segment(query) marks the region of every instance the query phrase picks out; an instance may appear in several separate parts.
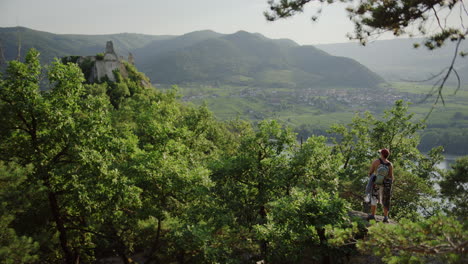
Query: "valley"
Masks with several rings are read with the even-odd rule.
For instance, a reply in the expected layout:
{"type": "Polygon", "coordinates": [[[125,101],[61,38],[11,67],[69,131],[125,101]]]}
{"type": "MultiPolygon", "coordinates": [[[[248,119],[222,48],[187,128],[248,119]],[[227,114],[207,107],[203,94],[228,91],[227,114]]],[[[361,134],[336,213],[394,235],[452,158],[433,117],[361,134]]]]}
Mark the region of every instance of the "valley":
{"type": "MultiPolygon", "coordinates": [[[[167,90],[176,86],[183,101],[189,104],[201,105],[206,104],[219,120],[243,119],[256,122],[266,119],[275,119],[291,127],[298,133],[298,137],[306,138],[313,134],[324,135],[332,124],[348,124],[355,114],[368,111],[379,116],[399,99],[412,103],[410,110],[415,114],[414,120],[424,119],[432,109],[435,98],[426,98],[433,84],[429,82],[424,83],[410,82],[406,80],[425,79],[440,70],[452,56],[453,43],[432,52],[422,49],[414,50],[411,45],[421,39],[404,39],[372,42],[368,47],[362,47],[355,43],[302,46],[289,39],[270,39],[260,34],[241,31],[231,34],[223,34],[208,30],[197,31],[178,36],[174,35],[155,36],[129,33],[105,35],[60,35],[20,27],[16,28],[0,28],[0,38],[6,60],[14,59],[17,51],[16,40],[20,35],[23,49],[35,48],[41,51],[42,64],[49,64],[56,58],[73,55],[92,56],[102,51],[103,44],[109,40],[113,41],[116,53],[122,57],[132,54],[136,67],[146,75],[157,89],[167,90]]],[[[467,93],[466,60],[461,57],[455,65],[461,77],[462,88],[454,95],[455,78],[450,79],[444,90],[445,105],[440,103],[436,105],[427,121],[427,127],[422,133],[421,149],[426,151],[435,146],[443,145],[449,154],[468,154],[467,93]]],[[[464,43],[461,49],[467,49],[464,43]]]]}
{"type": "Polygon", "coordinates": [[[198,105],[206,105],[221,120],[233,120],[237,118],[258,122],[265,119],[277,119],[285,125],[293,127],[299,137],[306,138],[311,135],[326,135],[329,128],[334,124],[348,124],[354,115],[368,111],[373,114],[380,115],[392,106],[396,100],[403,100],[411,103],[410,110],[414,115],[413,121],[427,119],[426,123],[427,127],[422,133],[422,149],[427,151],[441,142],[443,137],[447,153],[465,155],[466,139],[468,132],[468,86],[462,86],[455,95],[455,87],[447,86],[444,92],[445,107],[441,102],[432,109],[435,98],[427,96],[433,86],[412,83],[394,82],[383,84],[374,89],[366,88],[355,88],[343,87],[307,89],[279,88],[268,88],[226,85],[214,86],[197,84],[176,86],[156,85],[162,90],[175,89],[186,103],[198,105]],[[450,144],[446,141],[455,142],[450,144]]]}

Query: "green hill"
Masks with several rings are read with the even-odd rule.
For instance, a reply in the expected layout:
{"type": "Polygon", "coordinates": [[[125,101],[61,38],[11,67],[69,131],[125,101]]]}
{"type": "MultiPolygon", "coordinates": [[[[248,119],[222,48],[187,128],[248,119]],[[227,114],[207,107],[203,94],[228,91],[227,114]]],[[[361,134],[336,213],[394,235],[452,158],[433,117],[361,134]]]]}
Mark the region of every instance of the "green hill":
{"type": "Polygon", "coordinates": [[[103,51],[104,44],[109,40],[113,41],[116,52],[125,57],[130,51],[134,54],[136,65],[151,78],[152,82],[163,84],[184,84],[189,83],[243,85],[265,87],[309,88],[329,86],[354,87],[376,87],[384,79],[352,59],[332,56],[311,46],[301,46],[288,39],[271,40],[260,34],[241,31],[233,34],[225,35],[208,30],[193,32],[180,36],[154,36],[127,33],[107,35],[60,35],[19,27],[17,28],[0,28],[0,39],[7,61],[16,58],[18,40],[20,40],[23,52],[34,47],[40,51],[44,62],[50,62],[53,58],[71,55],[93,55],[103,51]]]}
{"type": "MultiPolygon", "coordinates": [[[[141,67],[155,83],[176,84],[191,82],[216,83],[225,83],[235,85],[244,85],[268,87],[299,87],[303,88],[323,86],[368,87],[374,87],[383,82],[382,78],[354,60],[346,58],[332,56],[311,46],[300,46],[291,41],[269,39],[259,34],[253,34],[243,31],[233,34],[208,38],[193,45],[167,52],[145,57],[141,63],[141,67]]],[[[161,41],[160,45],[164,47],[163,42],[174,42],[178,39],[161,41]]]]}
{"type": "Polygon", "coordinates": [[[113,41],[116,52],[120,55],[126,56],[129,52],[147,45],[151,42],[170,38],[173,36],[155,36],[140,34],[126,33],[103,35],[80,35],[54,34],[22,27],[17,27],[13,28],[0,28],[0,42],[3,49],[6,60],[14,60],[17,56],[18,40],[21,44],[22,56],[31,48],[35,48],[41,52],[41,60],[44,62],[50,62],[53,58],[72,55],[92,55],[103,51],[106,41],[113,41]]]}
{"type": "MultiPolygon", "coordinates": [[[[21,40],[22,56],[30,48],[34,47],[42,53],[40,61],[48,63],[55,57],[74,55],[93,55],[104,51],[106,41],[112,40],[117,53],[125,57],[129,51],[133,53],[137,67],[162,89],[178,84],[184,101],[208,105],[220,119],[233,119],[237,117],[258,121],[266,118],[278,119],[283,123],[293,126],[299,134],[305,138],[312,133],[321,134],[334,123],[347,123],[355,113],[369,110],[377,114],[393,105],[397,99],[413,102],[412,110],[420,118],[424,118],[432,107],[433,98],[429,98],[425,103],[420,103],[432,86],[409,83],[388,83],[379,85],[383,80],[370,69],[386,77],[399,72],[415,78],[424,71],[430,72],[443,65],[452,53],[450,46],[432,53],[422,50],[416,51],[411,48],[412,40],[379,41],[372,43],[365,49],[355,44],[340,44],[324,46],[301,46],[289,39],[269,39],[260,34],[242,31],[227,35],[206,30],[193,32],[180,36],[153,36],[127,33],[107,35],[60,35],[21,28],[0,28],[0,43],[7,60],[16,59],[18,38],[21,40]],[[354,59],[330,55],[348,55],[354,59]]],[[[465,148],[468,114],[466,104],[467,93],[465,84],[456,95],[452,95],[454,90],[448,87],[444,91],[446,106],[436,108],[428,121],[427,135],[423,135],[424,146],[431,147],[440,144],[445,146],[449,153],[466,154],[465,148]]],[[[462,79],[468,75],[466,60],[460,59],[458,72],[462,79]]]]}
{"type": "Polygon", "coordinates": [[[140,58],[142,61],[146,58],[165,53],[175,50],[191,46],[196,44],[207,39],[217,38],[223,35],[210,30],[205,30],[203,31],[197,31],[185,34],[180,36],[176,36],[171,38],[166,38],[156,39],[148,43],[141,47],[137,48],[133,50],[134,55],[140,58]]]}

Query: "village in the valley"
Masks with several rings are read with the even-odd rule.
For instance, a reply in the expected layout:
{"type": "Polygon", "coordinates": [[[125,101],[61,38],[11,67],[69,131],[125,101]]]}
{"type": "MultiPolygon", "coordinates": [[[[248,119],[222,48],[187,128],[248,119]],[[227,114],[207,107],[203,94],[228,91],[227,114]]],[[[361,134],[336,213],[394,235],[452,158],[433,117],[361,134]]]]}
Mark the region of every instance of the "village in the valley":
{"type": "Polygon", "coordinates": [[[390,86],[374,88],[357,88],[353,89],[347,88],[273,88],[245,87],[241,89],[232,89],[228,93],[214,92],[211,86],[204,86],[204,88],[186,88],[191,92],[186,92],[182,99],[185,101],[197,101],[220,97],[229,98],[258,98],[268,105],[279,110],[282,110],[293,105],[307,105],[328,112],[341,111],[345,109],[356,111],[378,111],[393,105],[396,100],[402,100],[416,104],[423,101],[425,97],[425,94],[420,94],[401,92],[390,86]]]}

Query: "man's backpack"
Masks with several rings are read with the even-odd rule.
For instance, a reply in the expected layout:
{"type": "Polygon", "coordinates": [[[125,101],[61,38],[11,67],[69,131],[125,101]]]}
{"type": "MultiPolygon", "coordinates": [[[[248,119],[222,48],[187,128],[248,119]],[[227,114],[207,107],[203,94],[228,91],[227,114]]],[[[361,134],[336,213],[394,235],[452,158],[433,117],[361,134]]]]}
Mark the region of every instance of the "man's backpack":
{"type": "Polygon", "coordinates": [[[379,158],[380,163],[376,170],[375,176],[376,175],[375,181],[374,183],[378,185],[383,185],[383,183],[384,179],[388,176],[390,168],[390,163],[385,163],[379,158]]]}

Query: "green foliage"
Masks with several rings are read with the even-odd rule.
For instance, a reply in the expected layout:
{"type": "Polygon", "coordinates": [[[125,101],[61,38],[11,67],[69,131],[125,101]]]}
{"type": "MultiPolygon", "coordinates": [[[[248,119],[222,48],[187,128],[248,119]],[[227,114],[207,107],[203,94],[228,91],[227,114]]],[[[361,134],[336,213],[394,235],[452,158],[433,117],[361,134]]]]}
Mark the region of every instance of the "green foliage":
{"type": "MultiPolygon", "coordinates": [[[[110,81],[108,77],[104,76],[98,83],[91,84],[86,87],[95,95],[101,95],[105,93],[109,96],[109,99],[114,108],[118,109],[125,99],[134,95],[137,94],[147,93],[147,88],[151,87],[149,79],[142,73],[138,72],[134,66],[124,61],[123,63],[127,71],[128,76],[125,79],[117,68],[113,73],[115,81],[110,81]]],[[[79,65],[85,75],[85,77],[87,72],[89,79],[90,70],[94,63],[91,60],[87,59],[79,65]]]]}
{"type": "Polygon", "coordinates": [[[454,217],[450,217],[437,215],[419,222],[414,222],[410,220],[401,220],[398,225],[388,225],[380,223],[370,226],[367,237],[357,242],[357,247],[361,252],[366,253],[372,252],[374,254],[381,257],[387,263],[426,263],[438,260],[444,263],[465,263],[467,260],[465,249],[468,237],[468,233],[466,227],[466,222],[459,222],[454,217]]]}
{"type": "Polygon", "coordinates": [[[73,63],[77,63],[77,62],[80,57],[81,56],[65,56],[67,57],[63,57],[61,58],[61,62],[62,64],[73,63]]]}
{"type": "Polygon", "coordinates": [[[319,137],[309,137],[305,143],[301,145],[299,149],[295,151],[294,155],[291,161],[291,167],[286,184],[290,186],[298,186],[306,190],[325,190],[330,194],[334,194],[338,192],[339,182],[339,175],[341,171],[341,164],[342,156],[334,152],[332,147],[326,145],[327,142],[325,137],[321,136],[319,137]]]}
{"type": "Polygon", "coordinates": [[[468,129],[464,128],[460,128],[454,127],[447,121],[446,128],[429,128],[422,132],[421,141],[419,147],[422,151],[428,151],[435,146],[443,146],[445,153],[448,153],[458,155],[462,155],[466,154],[466,149],[468,149],[468,142],[465,140],[468,136],[468,129]]]}
{"type": "Polygon", "coordinates": [[[467,204],[468,200],[468,190],[467,186],[468,180],[468,156],[464,156],[464,157],[457,159],[455,163],[451,165],[452,169],[445,173],[443,175],[442,179],[439,183],[441,190],[442,196],[448,199],[450,203],[449,208],[450,212],[460,217],[465,220],[467,216],[468,210],[467,204]]]}
{"type": "MultiPolygon", "coordinates": [[[[193,108],[184,106],[176,101],[177,96],[175,92],[161,93],[150,87],[142,86],[148,80],[131,65],[126,65],[129,74],[128,78],[118,77],[116,83],[109,83],[110,88],[126,84],[131,92],[123,97],[113,113],[113,122],[119,136],[128,137],[133,141],[131,154],[116,166],[128,176],[132,183],[142,191],[140,195],[141,207],[133,214],[127,214],[115,219],[112,225],[119,230],[126,230],[119,238],[126,248],[125,255],[127,256],[133,252],[132,248],[147,248],[149,259],[160,260],[171,259],[188,258],[195,262],[201,262],[205,258],[203,249],[214,230],[205,224],[208,219],[206,205],[209,204],[208,195],[211,182],[205,163],[218,155],[221,145],[225,150],[229,149],[229,135],[225,135],[224,126],[217,123],[205,107],[193,108]],[[153,230],[153,233],[145,233],[144,230],[153,230]],[[200,243],[200,235],[205,242],[200,243]],[[145,229],[140,229],[143,222],[145,229]],[[167,245],[163,249],[161,245],[167,245]]],[[[110,100],[116,97],[111,93],[110,100]]]]}
{"type": "MultiPolygon", "coordinates": [[[[10,62],[5,80],[1,84],[2,139],[8,144],[2,144],[1,153],[10,153],[1,157],[5,161],[13,159],[21,166],[32,166],[32,173],[27,175],[28,186],[20,186],[19,191],[26,191],[28,187],[36,190],[33,194],[38,206],[29,208],[31,215],[45,213],[46,221],[37,223],[34,230],[27,230],[30,235],[39,234],[45,238],[47,233],[51,240],[42,242],[62,251],[41,252],[40,259],[64,258],[68,264],[80,257],[83,261],[91,261],[95,258],[89,248],[94,246],[93,238],[95,233],[83,230],[93,230],[99,226],[89,227],[90,223],[98,224],[119,212],[121,207],[130,208],[134,207],[132,198],[136,190],[131,186],[126,185],[125,178],[112,168],[112,161],[118,156],[107,151],[115,143],[112,139],[108,104],[104,98],[87,95],[83,85],[84,79],[80,68],[73,64],[65,65],[55,61],[47,74],[51,87],[49,91],[43,92],[39,91],[39,79],[40,69],[37,51],[32,50],[27,54],[25,63],[14,61],[10,62]],[[49,222],[53,223],[51,229],[49,222]],[[104,215],[106,211],[111,213],[104,215]]],[[[20,214],[16,217],[20,224],[23,217],[28,219],[28,215],[20,214]]]]}
{"type": "Polygon", "coordinates": [[[2,234],[0,237],[0,263],[4,264],[23,263],[36,263],[39,259],[36,253],[38,250],[38,243],[33,241],[30,237],[21,236],[21,237],[17,235],[14,229],[9,227],[9,225],[14,218],[13,216],[6,217],[2,215],[0,218],[0,231],[2,234]]]}
{"type": "Polygon", "coordinates": [[[0,162],[0,237],[0,263],[4,264],[23,263],[35,263],[38,259],[37,251],[38,253],[39,244],[30,237],[24,236],[20,236],[13,227],[12,223],[15,219],[15,215],[30,209],[30,204],[26,196],[32,193],[29,189],[27,193],[20,191],[22,185],[25,185],[26,176],[31,172],[31,165],[24,168],[12,162],[7,164],[3,162],[0,162]]]}
{"type": "Polygon", "coordinates": [[[393,208],[390,213],[396,218],[405,217],[418,217],[417,209],[425,208],[429,201],[435,198],[436,194],[432,187],[431,178],[436,170],[436,164],[442,160],[441,148],[436,149],[427,157],[420,153],[417,147],[419,140],[417,132],[424,127],[422,123],[412,121],[413,115],[408,112],[408,104],[398,100],[390,111],[386,111],[382,120],[375,119],[371,114],[367,113],[362,116],[356,116],[351,123],[346,126],[342,125],[334,125],[329,132],[335,134],[335,149],[342,154],[342,161],[343,171],[339,174],[342,181],[342,195],[352,202],[354,210],[362,210],[362,197],[368,177],[368,172],[371,162],[379,157],[377,150],[384,148],[389,148],[391,152],[390,158],[395,168],[392,200],[393,208]]]}
{"type": "MultiPolygon", "coordinates": [[[[150,84],[150,79],[143,74],[143,73],[138,71],[135,66],[127,62],[123,61],[122,63],[123,63],[128,73],[128,78],[130,81],[143,83],[150,84]]],[[[132,94],[136,92],[134,90],[132,94]]]]}
{"type": "Polygon", "coordinates": [[[349,87],[374,87],[383,82],[382,78],[354,60],[332,56],[311,46],[284,46],[282,42],[241,31],[236,33],[217,38],[212,38],[180,50],[175,50],[171,52],[157,54],[153,57],[142,58],[142,64],[148,68],[147,72],[154,82],[166,84],[179,84],[194,83],[215,85],[219,83],[238,86],[243,85],[255,87],[278,88],[301,88],[338,86],[349,87]]]}
{"type": "Polygon", "coordinates": [[[247,244],[239,244],[235,246],[238,251],[279,263],[288,260],[294,262],[302,259],[307,249],[314,246],[325,247],[316,257],[321,258],[327,256],[333,249],[327,248],[324,235],[324,227],[327,223],[337,227],[346,220],[347,205],[345,201],[337,197],[338,178],[335,170],[339,169],[339,156],[332,155],[332,148],[327,146],[324,137],[309,138],[302,146],[298,146],[292,133],[283,129],[275,122],[263,121],[258,126],[258,130],[245,129],[241,131],[241,141],[235,154],[224,157],[220,163],[214,163],[212,178],[215,184],[213,191],[228,218],[222,218],[222,222],[240,230],[256,229],[255,233],[250,232],[242,233],[247,239],[247,244]]]}
{"type": "Polygon", "coordinates": [[[112,105],[116,108],[120,107],[119,106],[125,98],[126,97],[130,96],[130,92],[128,86],[124,83],[115,83],[117,84],[112,84],[111,87],[108,92],[112,105]]]}
{"type": "MultiPolygon", "coordinates": [[[[146,261],[160,263],[245,263],[264,260],[276,263],[301,262],[313,251],[314,259],[323,261],[355,253],[353,245],[343,245],[345,238],[359,231],[357,239],[361,239],[366,229],[348,216],[349,207],[359,208],[368,167],[378,148],[390,147],[395,167],[394,209],[395,219],[404,215],[416,219],[424,218],[418,213],[435,194],[431,184],[435,164],[440,160],[440,149],[433,150],[427,157],[417,151],[418,138],[415,133],[423,125],[413,121],[406,104],[400,101],[380,120],[369,114],[358,116],[348,126],[334,126],[335,146],[329,146],[325,137],[312,137],[298,145],[295,134],[275,121],[263,121],[254,126],[239,120],[223,123],[216,120],[206,106],[195,107],[178,102],[177,88],[163,93],[149,86],[149,80],[132,65],[126,64],[128,77],[115,72],[116,81],[86,85],[82,70],[75,64],[56,61],[45,71],[50,89],[44,92],[39,89],[42,74],[37,51],[31,49],[24,62],[10,61],[5,77],[0,80],[0,229],[0,256],[4,262],[92,263],[116,255],[125,263],[131,263],[135,254],[141,254],[146,261]]],[[[445,251],[439,257],[455,260],[462,257],[455,250],[447,255],[445,251]]],[[[448,230],[450,234],[461,227],[455,224],[448,230]]],[[[458,170],[449,176],[458,178],[458,170]]],[[[375,234],[371,226],[369,236],[375,234]]],[[[443,194],[453,200],[450,193],[443,194]]],[[[424,221],[414,226],[424,225],[424,221]]]]}
{"type": "Polygon", "coordinates": [[[91,75],[92,67],[94,66],[95,62],[89,58],[88,57],[84,59],[79,65],[82,70],[83,73],[86,80],[89,80],[89,78],[91,75]]]}
{"type": "Polygon", "coordinates": [[[255,226],[260,238],[270,242],[268,252],[267,261],[274,263],[294,263],[299,262],[307,250],[311,250],[315,247],[320,248],[316,253],[315,258],[319,259],[323,257],[338,253],[335,247],[329,245],[325,236],[325,226],[341,227],[348,220],[346,202],[336,195],[332,195],[321,190],[315,192],[311,192],[306,190],[293,189],[290,195],[279,199],[269,204],[268,209],[269,212],[266,225],[259,225],[255,226]]]}
{"type": "Polygon", "coordinates": [[[96,60],[103,60],[104,58],[104,53],[97,53],[95,57],[96,57],[96,60]]]}

